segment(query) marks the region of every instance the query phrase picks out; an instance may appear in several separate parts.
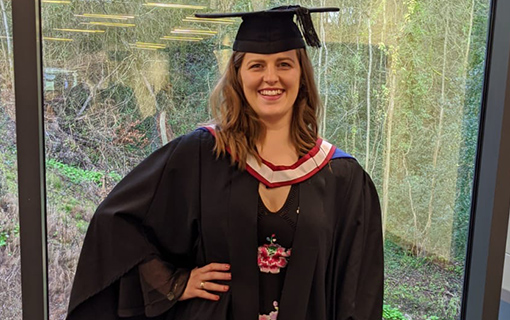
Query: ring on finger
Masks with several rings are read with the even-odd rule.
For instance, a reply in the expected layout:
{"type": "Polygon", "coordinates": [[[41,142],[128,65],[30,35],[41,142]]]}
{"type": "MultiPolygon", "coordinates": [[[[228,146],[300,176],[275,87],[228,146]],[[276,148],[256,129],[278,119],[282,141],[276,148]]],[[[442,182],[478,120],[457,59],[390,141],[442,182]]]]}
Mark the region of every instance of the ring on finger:
{"type": "Polygon", "coordinates": [[[205,284],[203,281],[199,283],[201,284],[199,286],[201,290],[204,290],[205,284]]]}

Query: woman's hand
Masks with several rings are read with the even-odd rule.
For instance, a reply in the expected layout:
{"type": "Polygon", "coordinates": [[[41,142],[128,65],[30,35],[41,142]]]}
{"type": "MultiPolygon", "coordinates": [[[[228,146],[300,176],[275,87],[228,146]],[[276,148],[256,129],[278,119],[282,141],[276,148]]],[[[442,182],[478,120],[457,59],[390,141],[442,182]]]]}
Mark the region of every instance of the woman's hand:
{"type": "Polygon", "coordinates": [[[195,298],[199,298],[216,301],[219,300],[219,296],[209,292],[227,292],[230,286],[215,283],[210,281],[219,280],[231,280],[231,273],[227,271],[230,270],[230,265],[219,263],[211,263],[201,268],[196,268],[192,270],[184,292],[179,300],[180,301],[195,298]]]}

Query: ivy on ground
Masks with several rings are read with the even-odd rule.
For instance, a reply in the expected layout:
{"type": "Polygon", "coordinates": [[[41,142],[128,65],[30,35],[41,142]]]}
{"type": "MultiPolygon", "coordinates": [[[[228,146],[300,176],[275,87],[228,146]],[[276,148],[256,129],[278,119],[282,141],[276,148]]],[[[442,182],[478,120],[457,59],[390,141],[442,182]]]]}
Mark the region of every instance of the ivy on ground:
{"type": "Polygon", "coordinates": [[[105,177],[106,176],[116,182],[120,181],[121,177],[120,175],[114,172],[109,173],[105,173],[100,171],[87,170],[71,166],[53,159],[47,159],[46,163],[48,167],[58,170],[58,172],[67,178],[73,183],[77,184],[88,181],[93,182],[98,185],[101,185],[105,177]]]}

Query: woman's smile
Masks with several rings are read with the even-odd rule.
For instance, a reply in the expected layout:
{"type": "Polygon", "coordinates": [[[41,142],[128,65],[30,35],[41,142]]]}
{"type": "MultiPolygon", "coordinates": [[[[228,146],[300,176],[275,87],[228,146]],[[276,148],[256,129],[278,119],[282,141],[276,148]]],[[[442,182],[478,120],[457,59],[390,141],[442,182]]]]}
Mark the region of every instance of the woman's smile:
{"type": "Polygon", "coordinates": [[[281,98],[285,90],[281,89],[268,88],[266,89],[259,90],[259,94],[261,95],[263,99],[265,99],[269,101],[275,101],[281,98]]]}

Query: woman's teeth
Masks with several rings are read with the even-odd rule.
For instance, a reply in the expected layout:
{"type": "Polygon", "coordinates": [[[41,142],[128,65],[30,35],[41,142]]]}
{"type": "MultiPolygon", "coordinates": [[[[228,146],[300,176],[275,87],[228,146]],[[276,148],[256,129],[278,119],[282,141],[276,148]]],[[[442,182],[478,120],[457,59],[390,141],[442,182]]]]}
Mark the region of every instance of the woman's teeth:
{"type": "Polygon", "coordinates": [[[274,96],[279,95],[283,93],[283,90],[262,90],[259,92],[263,95],[270,96],[274,96]]]}

